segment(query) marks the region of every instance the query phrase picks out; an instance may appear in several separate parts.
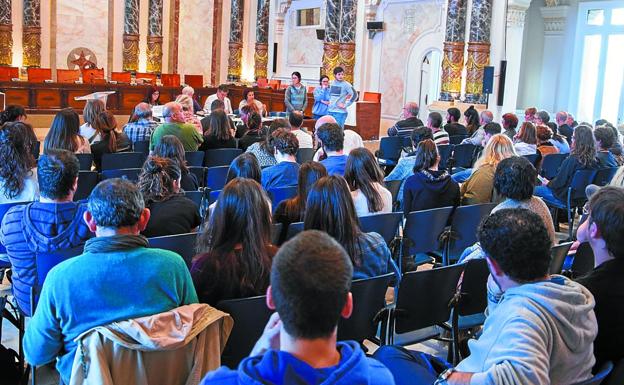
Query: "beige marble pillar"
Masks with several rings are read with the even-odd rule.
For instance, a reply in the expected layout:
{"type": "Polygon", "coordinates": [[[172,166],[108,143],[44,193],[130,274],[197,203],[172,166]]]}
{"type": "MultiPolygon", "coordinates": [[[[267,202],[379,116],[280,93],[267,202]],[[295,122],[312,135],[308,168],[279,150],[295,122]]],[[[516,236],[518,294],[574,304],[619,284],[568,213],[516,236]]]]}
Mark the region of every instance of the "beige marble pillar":
{"type": "Polygon", "coordinates": [[[140,38],[139,29],[139,24],[140,4],[139,0],[125,0],[124,11],[123,57],[123,71],[138,71],[139,51],[139,42],[140,38]]]}
{"type": "Polygon", "coordinates": [[[11,8],[11,0],[0,0],[0,66],[10,66],[12,63],[12,46],[13,48],[12,33],[11,8]]]}
{"type": "Polygon", "coordinates": [[[163,39],[162,34],[162,22],[163,0],[150,0],[149,5],[149,19],[148,26],[147,49],[147,71],[153,73],[162,73],[162,59],[163,55],[162,46],[163,39]]]}

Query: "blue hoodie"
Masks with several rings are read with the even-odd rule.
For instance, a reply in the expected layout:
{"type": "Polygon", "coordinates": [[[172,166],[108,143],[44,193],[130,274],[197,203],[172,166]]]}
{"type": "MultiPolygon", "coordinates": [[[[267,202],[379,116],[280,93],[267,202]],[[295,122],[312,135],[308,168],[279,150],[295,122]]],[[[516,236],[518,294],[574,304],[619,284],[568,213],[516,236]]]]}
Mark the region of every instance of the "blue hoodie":
{"type": "Polygon", "coordinates": [[[388,369],[379,362],[371,358],[365,356],[358,343],[353,341],[337,342],[337,348],[341,355],[339,364],[332,367],[317,369],[313,368],[289,353],[281,351],[269,351],[262,356],[248,357],[241,362],[237,370],[232,370],[226,367],[222,367],[206,376],[200,385],[235,384],[241,385],[270,384],[280,385],[284,384],[345,385],[349,384],[376,385],[394,385],[394,380],[388,369]]]}

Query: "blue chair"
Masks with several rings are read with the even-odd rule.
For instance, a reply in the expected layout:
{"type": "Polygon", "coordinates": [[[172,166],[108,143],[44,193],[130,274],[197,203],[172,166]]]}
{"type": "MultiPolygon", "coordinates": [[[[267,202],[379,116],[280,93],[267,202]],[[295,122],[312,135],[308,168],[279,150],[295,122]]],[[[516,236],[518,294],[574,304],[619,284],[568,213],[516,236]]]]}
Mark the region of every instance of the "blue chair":
{"type": "Polygon", "coordinates": [[[403,217],[403,212],[393,212],[391,213],[381,213],[359,217],[360,227],[363,232],[375,232],[380,234],[389,246],[396,235],[403,217]]]}
{"type": "Polygon", "coordinates": [[[78,201],[84,200],[88,198],[91,192],[99,182],[100,178],[97,172],[93,171],[79,171],[77,190],[76,191],[73,200],[78,201]]]}
{"type": "Polygon", "coordinates": [[[461,144],[461,143],[464,139],[468,137],[468,135],[453,135],[449,137],[450,144],[452,145],[456,145],[461,144]]]}
{"type": "MultiPolygon", "coordinates": [[[[403,253],[408,253],[416,256],[426,254],[435,257],[439,257],[436,251],[441,250],[441,246],[440,236],[444,231],[448,224],[450,216],[453,211],[454,207],[444,207],[432,209],[412,212],[408,214],[403,232],[403,253]]],[[[424,259],[418,258],[414,261],[418,264],[430,262],[431,258],[424,259]]]]}
{"type": "Polygon", "coordinates": [[[297,186],[289,186],[285,187],[272,188],[268,190],[268,194],[272,202],[272,207],[273,213],[281,201],[295,197],[297,194],[297,186]]]}
{"type": "Polygon", "coordinates": [[[609,184],[615,175],[617,171],[620,168],[616,167],[611,167],[613,168],[607,168],[599,169],[596,173],[596,175],[594,179],[593,184],[600,186],[605,186],[609,184]]]}
{"type": "Polygon", "coordinates": [[[229,148],[220,149],[206,150],[203,165],[208,168],[212,167],[225,166],[229,166],[232,161],[239,155],[244,152],[240,149],[229,148]]]}
{"type": "Polygon", "coordinates": [[[210,167],[206,169],[206,181],[205,185],[212,190],[221,190],[225,185],[229,168],[229,166],[220,166],[216,167],[210,167]]]}
{"type": "Polygon", "coordinates": [[[190,269],[194,255],[196,254],[195,249],[198,233],[186,233],[184,234],[180,234],[156,237],[148,238],[149,248],[158,248],[172,251],[180,255],[184,260],[187,266],[190,269]]]}
{"type": "Polygon", "coordinates": [[[207,170],[203,167],[197,167],[192,166],[188,167],[189,171],[189,173],[194,174],[199,184],[199,187],[204,187],[205,185],[205,170],[207,170]]]}
{"type": "Polygon", "coordinates": [[[316,150],[312,148],[299,148],[297,152],[296,157],[297,163],[302,164],[308,161],[312,161],[316,150]]]}
{"type": "Polygon", "coordinates": [[[75,154],[78,159],[79,163],[79,170],[82,171],[90,171],[92,167],[93,163],[93,155],[89,153],[85,154],[80,153],[82,154],[75,154]]]}
{"type": "Polygon", "coordinates": [[[564,263],[568,255],[568,252],[573,242],[566,242],[555,246],[551,247],[551,261],[549,267],[549,274],[561,274],[562,272],[564,263]]]}
{"type": "Polygon", "coordinates": [[[201,202],[204,194],[203,191],[184,191],[184,196],[189,199],[193,201],[198,207],[198,209],[201,205],[201,202]]]}
{"type": "Polygon", "coordinates": [[[102,180],[114,178],[120,178],[129,180],[134,182],[138,181],[141,170],[140,168],[128,168],[126,169],[119,169],[103,170],[101,173],[101,178],[102,180]]]}
{"type": "MultiPolygon", "coordinates": [[[[598,373],[590,379],[574,384],[575,385],[600,385],[611,372],[613,369],[613,363],[609,361],[604,363],[598,373]]],[[[609,384],[611,383],[611,379],[609,379],[609,384]]],[[[618,384],[622,384],[619,381],[618,384]]]]}
{"type": "Polygon", "coordinates": [[[84,244],[75,248],[58,250],[48,253],[35,252],[36,279],[33,286],[31,288],[30,309],[19,309],[26,315],[31,316],[35,311],[38,300],[46,278],[50,270],[57,265],[66,260],[82,254],[83,252],[84,244]]]}
{"type": "Polygon", "coordinates": [[[150,141],[138,141],[133,143],[133,151],[135,152],[142,153],[146,158],[149,153],[149,149],[150,141]]]}
{"type": "Polygon", "coordinates": [[[537,169],[538,164],[541,159],[541,154],[537,153],[533,154],[531,154],[523,155],[523,157],[530,161],[531,164],[537,169]]]}
{"type": "Polygon", "coordinates": [[[379,164],[385,166],[396,165],[400,157],[403,146],[403,138],[398,136],[391,137],[385,137],[381,138],[378,156],[378,160],[379,164]]]}
{"type": "Polygon", "coordinates": [[[477,242],[477,228],[483,219],[488,216],[496,205],[495,203],[481,204],[457,207],[452,216],[450,229],[445,235],[445,243],[443,259],[443,264],[448,265],[451,260],[458,259],[462,252],[468,247],[477,242]]]}
{"type": "Polygon", "coordinates": [[[391,192],[392,198],[392,208],[394,212],[398,212],[400,208],[400,206],[398,200],[398,196],[403,180],[391,180],[393,181],[389,181],[385,182],[386,188],[391,192]]]}
{"type": "Polygon", "coordinates": [[[466,144],[461,144],[453,146],[452,165],[454,167],[471,168],[473,164],[477,148],[475,145],[468,143],[466,144]]]}
{"type": "Polygon", "coordinates": [[[185,152],[185,158],[187,162],[188,166],[197,167],[202,167],[205,155],[206,154],[202,151],[188,151],[190,152],[185,152]]]}
{"type": "Polygon", "coordinates": [[[451,154],[453,147],[452,145],[440,145],[436,147],[440,156],[439,170],[443,170],[448,168],[448,161],[451,155],[451,154]]]}
{"type": "Polygon", "coordinates": [[[543,157],[540,173],[542,176],[550,180],[554,178],[557,174],[562,163],[568,156],[568,154],[550,154],[543,157]]]}
{"type": "Polygon", "coordinates": [[[146,158],[145,154],[138,152],[121,152],[117,153],[113,153],[103,154],[102,159],[102,170],[126,169],[133,168],[142,168],[144,162],[146,158]]]}
{"type": "Polygon", "coordinates": [[[303,231],[304,227],[304,223],[302,222],[293,222],[295,223],[291,223],[288,227],[286,238],[284,241],[286,241],[294,237],[299,233],[303,231]]]}
{"type": "Polygon", "coordinates": [[[221,190],[211,190],[209,196],[209,205],[211,205],[217,201],[219,196],[221,192],[221,190]]]}
{"type": "Polygon", "coordinates": [[[274,245],[279,245],[279,241],[281,234],[283,226],[283,224],[281,223],[273,223],[271,227],[271,243],[274,245]]]}
{"type": "Polygon", "coordinates": [[[614,364],[614,367],[609,375],[605,380],[604,385],[619,385],[624,384],[624,359],[621,359],[620,361],[614,364]]]}

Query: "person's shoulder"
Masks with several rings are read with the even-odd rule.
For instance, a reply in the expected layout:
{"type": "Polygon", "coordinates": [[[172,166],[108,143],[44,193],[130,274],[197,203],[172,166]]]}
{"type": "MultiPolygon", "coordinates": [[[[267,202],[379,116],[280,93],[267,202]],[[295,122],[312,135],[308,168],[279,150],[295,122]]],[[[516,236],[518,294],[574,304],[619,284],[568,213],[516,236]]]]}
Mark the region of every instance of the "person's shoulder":
{"type": "Polygon", "coordinates": [[[395,384],[394,378],[391,372],[387,367],[377,360],[371,357],[365,357],[366,362],[369,370],[368,383],[370,385],[391,385],[395,384]]]}
{"type": "Polygon", "coordinates": [[[238,371],[230,369],[224,366],[223,366],[218,369],[214,371],[210,372],[205,376],[200,385],[213,385],[238,384],[238,371]]]}
{"type": "Polygon", "coordinates": [[[383,236],[376,232],[370,232],[366,233],[362,232],[360,237],[360,241],[362,241],[368,244],[372,247],[376,247],[382,244],[385,246],[386,245],[383,236]]]}

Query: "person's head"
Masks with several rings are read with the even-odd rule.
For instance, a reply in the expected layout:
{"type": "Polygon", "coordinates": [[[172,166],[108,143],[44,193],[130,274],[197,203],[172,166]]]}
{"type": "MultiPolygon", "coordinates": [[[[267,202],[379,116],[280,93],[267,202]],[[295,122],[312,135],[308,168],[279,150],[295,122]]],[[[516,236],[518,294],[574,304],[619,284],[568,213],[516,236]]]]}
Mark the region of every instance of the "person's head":
{"type": "Polygon", "coordinates": [[[74,153],[63,149],[50,149],[39,157],[37,167],[37,177],[39,186],[39,190],[41,197],[58,201],[72,201],[75,192],[77,188],[77,184],[79,172],[79,162],[74,153]]]}
{"type": "Polygon", "coordinates": [[[573,115],[568,113],[565,123],[569,126],[571,127],[575,127],[576,126],[575,122],[574,117],[573,115]]]}
{"type": "Polygon", "coordinates": [[[0,179],[3,184],[4,195],[8,199],[14,198],[20,194],[24,187],[24,181],[30,171],[35,165],[35,160],[30,150],[30,143],[26,133],[26,124],[22,122],[17,121],[5,123],[0,131],[0,179]]]}
{"type": "Polygon", "coordinates": [[[185,94],[181,94],[176,97],[175,102],[179,103],[182,107],[183,111],[191,112],[195,111],[193,109],[193,101],[191,97],[185,94]]]}
{"type": "Polygon", "coordinates": [[[301,76],[300,72],[296,71],[294,71],[291,75],[292,84],[295,85],[299,85],[301,82],[301,76]]]}
{"type": "Polygon", "coordinates": [[[274,149],[274,155],[277,161],[287,160],[294,161],[297,152],[299,148],[299,143],[297,137],[287,129],[281,128],[273,132],[271,142],[274,149]]]}
{"type": "Polygon", "coordinates": [[[583,124],[581,124],[574,129],[572,138],[571,151],[571,156],[575,156],[580,163],[585,167],[587,167],[594,164],[596,156],[596,147],[592,130],[590,126],[583,124]]]}
{"type": "Polygon", "coordinates": [[[110,152],[116,152],[117,147],[116,134],[117,122],[115,117],[113,113],[109,111],[103,111],[97,116],[93,126],[96,130],[101,136],[102,140],[108,142],[108,148],[110,152]]]}
{"type": "Polygon", "coordinates": [[[83,120],[92,127],[95,128],[95,121],[100,114],[106,110],[106,107],[103,101],[99,99],[92,99],[87,101],[83,110],[83,120]]]}
{"type": "Polygon", "coordinates": [[[326,123],[321,125],[316,132],[318,138],[321,142],[325,152],[339,152],[343,150],[344,144],[344,133],[341,127],[336,123],[326,123]]]}
{"type": "Polygon", "coordinates": [[[183,113],[183,109],[181,104],[174,101],[175,102],[169,102],[164,105],[162,112],[163,117],[166,122],[171,123],[169,122],[178,123],[184,123],[185,121],[183,113]]]}
{"type": "Polygon", "coordinates": [[[255,111],[253,111],[248,115],[247,120],[247,128],[251,131],[256,131],[261,129],[262,127],[262,119],[259,113],[255,111]]]}
{"type": "Polygon", "coordinates": [[[530,108],[525,109],[525,121],[530,122],[534,122],[535,118],[535,116],[537,113],[537,108],[533,107],[528,107],[530,108]]]}
{"type": "Polygon", "coordinates": [[[415,154],[415,162],[413,170],[415,173],[421,171],[428,170],[433,168],[437,168],[440,159],[435,142],[431,139],[426,139],[418,143],[416,147],[415,154]]]}
{"type": "Polygon", "coordinates": [[[517,135],[517,139],[522,142],[529,144],[537,144],[536,135],[536,129],[534,124],[530,122],[524,122],[521,127],[517,135]]]}
{"type": "Polygon", "coordinates": [[[298,129],[302,126],[304,119],[304,115],[300,112],[291,112],[288,118],[289,123],[292,129],[298,129]]]}
{"type": "Polygon", "coordinates": [[[292,203],[297,205],[298,211],[302,213],[305,209],[306,202],[309,191],[313,184],[321,178],[328,175],[325,166],[318,162],[308,161],[301,165],[298,176],[297,195],[295,199],[292,203]]]}
{"type": "Polygon", "coordinates": [[[383,202],[382,197],[375,186],[375,183],[383,186],[384,174],[379,166],[375,156],[367,149],[362,147],[351,150],[348,157],[345,168],[344,176],[351,191],[360,190],[366,198],[369,212],[380,212],[383,208],[383,202]]]}
{"type": "Polygon", "coordinates": [[[433,140],[433,134],[432,129],[428,127],[421,126],[413,129],[411,135],[410,135],[412,143],[414,147],[418,146],[418,144],[424,140],[429,139],[433,140]]]}
{"type": "Polygon", "coordinates": [[[204,136],[209,137],[213,137],[220,141],[224,141],[229,140],[233,138],[232,134],[229,120],[226,113],[221,109],[212,112],[209,117],[210,123],[207,130],[204,132],[204,136]]]}
{"type": "Polygon", "coordinates": [[[79,115],[71,108],[65,108],[58,112],[53,119],[50,129],[44,141],[44,153],[50,149],[62,149],[74,152],[79,148],[81,139],[79,135],[80,124],[79,115]]]}
{"type": "Polygon", "coordinates": [[[491,111],[485,110],[481,112],[480,117],[480,125],[483,126],[484,126],[493,121],[493,114],[491,111]]]}
{"type": "Polygon", "coordinates": [[[407,102],[404,106],[402,112],[402,116],[406,119],[413,117],[418,117],[419,111],[419,105],[415,102],[407,102]]]}
{"type": "Polygon", "coordinates": [[[255,94],[253,89],[245,89],[244,93],[243,94],[243,100],[247,101],[249,103],[253,102],[253,101],[255,98],[255,94]]]}
{"type": "Polygon", "coordinates": [[[313,185],[309,192],[306,204],[306,209],[303,222],[306,230],[312,229],[324,231],[334,238],[347,250],[352,262],[356,266],[361,266],[360,251],[357,239],[360,232],[359,222],[349,188],[344,178],[336,175],[331,175],[320,179],[313,185]]]}
{"type": "Polygon", "coordinates": [[[577,231],[577,238],[579,242],[589,242],[597,258],[596,263],[604,262],[604,257],[600,256],[606,252],[610,258],[620,259],[624,258],[624,243],[621,242],[621,237],[624,232],[624,189],[620,187],[607,186],[598,190],[590,199],[588,205],[588,209],[589,215],[586,221],[581,224],[577,231]]]}
{"type": "Polygon", "coordinates": [[[505,129],[510,130],[515,130],[517,127],[519,122],[518,118],[515,114],[511,113],[507,113],[502,116],[502,124],[505,129]]]}
{"type": "Polygon", "coordinates": [[[494,122],[489,122],[491,123],[487,123],[484,127],[484,133],[482,145],[483,146],[485,147],[489,141],[494,135],[499,134],[502,132],[502,128],[499,124],[494,122]]]}
{"type": "Polygon", "coordinates": [[[337,81],[341,81],[344,79],[345,73],[343,67],[337,66],[339,67],[335,67],[333,71],[334,77],[337,81]]]}
{"type": "Polygon", "coordinates": [[[345,249],[330,236],[320,231],[310,230],[300,233],[288,242],[284,243],[274,258],[271,270],[270,286],[267,292],[267,307],[276,310],[282,323],[282,328],[291,338],[309,340],[326,339],[334,336],[340,317],[349,318],[353,308],[353,302],[350,290],[353,271],[353,266],[345,249]]]}
{"type": "Polygon", "coordinates": [[[477,236],[486,257],[491,274],[495,281],[503,291],[514,284],[522,284],[541,280],[547,277],[551,256],[551,241],[542,218],[538,215],[526,209],[503,209],[492,214],[481,223],[478,229],[477,236]]]}
{"type": "Polygon", "coordinates": [[[447,109],[447,115],[446,120],[447,118],[447,123],[458,123],[461,117],[461,111],[454,107],[450,107],[452,108],[447,109]]]}
{"type": "Polygon", "coordinates": [[[496,166],[501,160],[517,155],[514,148],[513,142],[505,134],[497,134],[492,136],[486,145],[481,156],[477,161],[474,166],[475,169],[483,165],[491,165],[496,166]]]}
{"type": "Polygon", "coordinates": [[[226,97],[228,96],[229,90],[228,86],[226,84],[222,84],[218,86],[216,93],[218,99],[223,101],[225,98],[226,97]]]}
{"type": "Polygon", "coordinates": [[[596,142],[598,149],[604,151],[610,149],[615,143],[617,139],[613,130],[610,126],[602,125],[598,126],[594,129],[594,134],[596,142]]]}
{"type": "Polygon", "coordinates": [[[536,136],[539,144],[540,143],[547,143],[553,136],[553,132],[549,126],[543,125],[538,125],[536,128],[536,136]]]}
{"type": "MultiPolygon", "coordinates": [[[[210,110],[211,112],[217,110],[224,110],[225,108],[225,104],[222,100],[216,99],[211,103],[210,108],[210,110]]],[[[247,113],[249,111],[248,107],[247,109],[247,113]]]]}
{"type": "Polygon", "coordinates": [[[250,153],[243,153],[235,158],[230,164],[226,178],[226,183],[236,178],[245,178],[252,179],[261,184],[261,168],[257,159],[256,156],[250,153]]]}
{"type": "Polygon", "coordinates": [[[612,124],[608,121],[605,119],[602,118],[595,121],[597,122],[594,123],[594,127],[603,126],[601,125],[606,125],[611,126],[612,124]]]}
{"type": "Polygon", "coordinates": [[[567,112],[563,111],[559,111],[561,112],[557,112],[555,116],[556,124],[560,126],[561,125],[565,124],[568,117],[568,116],[567,112]]]}
{"type": "Polygon", "coordinates": [[[191,98],[193,98],[194,94],[194,89],[190,86],[186,86],[182,89],[181,93],[190,97],[191,98]]]}
{"type": "Polygon", "coordinates": [[[473,107],[475,106],[470,106],[469,108],[464,111],[464,116],[466,123],[467,126],[474,127],[478,127],[480,124],[480,120],[478,111],[473,107]]]}
{"type": "Polygon", "coordinates": [[[25,121],[27,117],[24,107],[20,105],[7,105],[4,111],[0,112],[0,126],[6,122],[25,121]]]}
{"type": "MultiPolygon", "coordinates": [[[[264,130],[264,138],[260,146],[269,154],[274,154],[275,150],[273,146],[273,135],[277,130],[281,129],[285,129],[290,132],[290,125],[287,119],[282,118],[278,118],[273,120],[269,126],[268,130],[264,130]]],[[[298,140],[297,145],[298,147],[298,140]]]]}
{"type": "Polygon", "coordinates": [[[325,88],[329,86],[329,84],[330,80],[328,76],[324,75],[322,75],[319,80],[319,84],[320,86],[325,88]]]}
{"type": "Polygon", "coordinates": [[[440,129],[442,125],[442,117],[440,113],[436,112],[432,112],[428,114],[427,126],[433,129],[440,129]]]}
{"type": "Polygon", "coordinates": [[[336,119],[333,116],[329,115],[325,115],[316,120],[315,125],[315,131],[317,131],[323,124],[330,123],[337,123],[336,119]]]}
{"type": "Polygon", "coordinates": [[[180,191],[181,171],[177,161],[172,159],[154,156],[150,156],[143,165],[139,178],[138,185],[140,190],[143,195],[144,201],[148,204],[155,202],[162,202],[179,193],[180,191]]]}
{"type": "Polygon", "coordinates": [[[151,120],[152,118],[152,111],[149,105],[150,104],[144,103],[146,102],[141,102],[135,106],[133,114],[136,118],[137,120],[144,119],[151,120]]]}
{"type": "Polygon", "coordinates": [[[159,105],[160,103],[159,99],[160,97],[160,92],[157,88],[153,86],[149,86],[147,89],[146,94],[146,102],[152,105],[159,105]]]}
{"type": "Polygon", "coordinates": [[[535,114],[535,118],[534,123],[539,125],[540,124],[545,124],[549,122],[550,120],[550,116],[547,111],[541,110],[535,114]]]}
{"type": "Polygon", "coordinates": [[[152,152],[152,155],[156,157],[168,158],[174,160],[178,165],[183,175],[189,172],[188,169],[185,158],[185,151],[182,143],[175,135],[165,135],[156,143],[152,152]]]}
{"type": "Polygon", "coordinates": [[[145,206],[143,197],[137,185],[130,181],[118,178],[104,180],[98,184],[90,194],[86,211],[84,215],[84,219],[90,230],[98,236],[104,236],[116,234],[128,234],[137,235],[146,228],[151,213],[145,206]]]}
{"type": "Polygon", "coordinates": [[[528,159],[518,156],[513,156],[509,158],[501,160],[496,169],[494,180],[494,187],[499,194],[506,198],[518,201],[525,201],[532,197],[537,175],[537,171],[528,159]]]}

